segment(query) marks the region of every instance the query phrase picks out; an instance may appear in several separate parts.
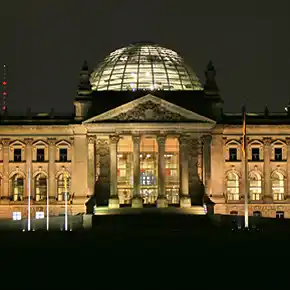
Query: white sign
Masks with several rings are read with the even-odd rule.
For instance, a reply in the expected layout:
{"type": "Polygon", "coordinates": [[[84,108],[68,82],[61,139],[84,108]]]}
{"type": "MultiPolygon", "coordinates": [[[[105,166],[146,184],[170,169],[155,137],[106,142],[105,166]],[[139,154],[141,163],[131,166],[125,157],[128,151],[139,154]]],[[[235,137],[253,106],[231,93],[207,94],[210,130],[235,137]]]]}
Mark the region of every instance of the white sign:
{"type": "Polygon", "coordinates": [[[36,212],[36,214],[35,218],[38,219],[44,219],[44,212],[36,212]]]}
{"type": "Polygon", "coordinates": [[[12,217],[13,220],[21,220],[21,212],[13,212],[12,217]]]}

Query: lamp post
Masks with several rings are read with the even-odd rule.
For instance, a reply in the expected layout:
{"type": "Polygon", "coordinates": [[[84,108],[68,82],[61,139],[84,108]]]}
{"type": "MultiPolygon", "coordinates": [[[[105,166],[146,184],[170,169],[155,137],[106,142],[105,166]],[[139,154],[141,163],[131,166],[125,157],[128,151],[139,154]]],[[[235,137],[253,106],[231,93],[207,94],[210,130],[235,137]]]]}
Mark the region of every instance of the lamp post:
{"type": "Polygon", "coordinates": [[[28,216],[27,223],[28,221],[27,230],[30,231],[31,229],[31,176],[30,167],[28,170],[28,216]]]}
{"type": "Polygon", "coordinates": [[[64,176],[64,181],[65,197],[65,231],[69,230],[68,229],[68,175],[65,171],[64,176]]]}

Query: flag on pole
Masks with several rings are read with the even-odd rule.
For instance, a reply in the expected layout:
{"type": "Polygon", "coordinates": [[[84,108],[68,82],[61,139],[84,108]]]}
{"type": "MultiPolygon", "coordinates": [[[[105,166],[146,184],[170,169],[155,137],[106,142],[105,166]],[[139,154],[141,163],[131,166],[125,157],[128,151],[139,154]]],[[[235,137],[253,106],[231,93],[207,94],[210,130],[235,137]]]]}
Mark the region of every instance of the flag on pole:
{"type": "Polygon", "coordinates": [[[243,157],[247,156],[246,155],[246,132],[247,134],[246,129],[246,110],[244,106],[243,111],[243,126],[242,135],[243,133],[242,147],[243,157]]]}

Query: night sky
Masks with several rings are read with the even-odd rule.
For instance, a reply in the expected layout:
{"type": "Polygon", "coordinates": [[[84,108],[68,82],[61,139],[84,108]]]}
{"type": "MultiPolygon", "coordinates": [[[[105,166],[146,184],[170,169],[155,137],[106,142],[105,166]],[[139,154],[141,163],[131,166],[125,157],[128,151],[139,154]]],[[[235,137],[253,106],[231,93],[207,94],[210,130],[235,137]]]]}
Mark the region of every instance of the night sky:
{"type": "Polygon", "coordinates": [[[225,111],[240,111],[242,104],[246,102],[249,111],[263,111],[264,105],[268,104],[270,111],[282,111],[290,98],[290,22],[289,18],[290,0],[265,1],[249,0],[245,1],[217,0],[198,1],[188,0],[121,0],[79,0],[23,1],[17,0],[1,1],[0,18],[1,31],[0,64],[9,64],[9,96],[8,105],[9,111],[24,111],[30,107],[34,111],[49,111],[52,107],[61,112],[70,112],[73,108],[72,103],[76,93],[79,71],[84,59],[88,60],[90,67],[94,66],[113,50],[129,43],[139,41],[152,41],[179,52],[200,78],[204,82],[204,69],[211,58],[217,68],[217,80],[225,105],[225,111]]]}

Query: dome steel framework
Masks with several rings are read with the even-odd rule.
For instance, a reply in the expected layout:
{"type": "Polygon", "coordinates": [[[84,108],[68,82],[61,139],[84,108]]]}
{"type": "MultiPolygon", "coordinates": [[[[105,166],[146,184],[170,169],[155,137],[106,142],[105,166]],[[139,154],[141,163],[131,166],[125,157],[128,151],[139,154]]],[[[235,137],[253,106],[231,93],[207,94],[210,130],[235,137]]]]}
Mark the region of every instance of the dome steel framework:
{"type": "Polygon", "coordinates": [[[197,76],[184,62],[182,58],[175,51],[158,46],[160,45],[149,43],[136,43],[116,50],[107,56],[104,60],[93,72],[90,79],[93,90],[101,91],[105,90],[118,91],[155,90],[165,90],[169,91],[184,90],[203,90],[202,86],[197,76]]]}

